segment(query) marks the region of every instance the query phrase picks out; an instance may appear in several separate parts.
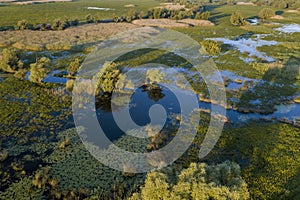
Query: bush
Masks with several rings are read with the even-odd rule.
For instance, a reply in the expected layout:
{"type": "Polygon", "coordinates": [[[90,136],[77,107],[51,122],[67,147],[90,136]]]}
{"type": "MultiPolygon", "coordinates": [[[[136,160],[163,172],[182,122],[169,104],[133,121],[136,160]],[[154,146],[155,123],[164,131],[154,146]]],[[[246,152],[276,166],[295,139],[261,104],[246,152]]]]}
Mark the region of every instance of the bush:
{"type": "Polygon", "coordinates": [[[264,20],[267,19],[271,18],[271,17],[275,16],[275,11],[269,8],[266,8],[262,9],[259,13],[259,18],[264,20]]]}
{"type": "Polygon", "coordinates": [[[79,20],[77,18],[71,21],[71,26],[75,26],[79,25],[79,20]]]}
{"type": "Polygon", "coordinates": [[[28,29],[28,24],[26,20],[22,20],[17,22],[17,26],[16,29],[19,30],[23,30],[28,29]]]}
{"type": "Polygon", "coordinates": [[[67,26],[68,28],[68,23],[69,25],[68,21],[65,21],[60,19],[56,19],[56,21],[55,19],[51,27],[52,30],[64,30],[67,26]]]}
{"type": "Polygon", "coordinates": [[[70,92],[72,92],[74,86],[74,82],[76,82],[72,79],[71,79],[67,81],[66,84],[66,90],[70,92]]]}
{"type": "Polygon", "coordinates": [[[47,76],[51,62],[49,58],[43,57],[36,62],[37,63],[30,64],[30,73],[29,80],[36,83],[41,83],[43,79],[47,76]]]}
{"type": "Polygon", "coordinates": [[[235,11],[231,16],[230,21],[232,25],[237,26],[243,26],[247,24],[247,23],[244,19],[240,12],[241,11],[235,11]]]}
{"type": "Polygon", "coordinates": [[[86,21],[87,23],[91,23],[95,22],[95,17],[90,14],[89,13],[86,17],[86,21]]]}
{"type": "Polygon", "coordinates": [[[96,93],[102,93],[100,92],[107,93],[112,93],[115,88],[115,86],[120,76],[120,71],[116,68],[116,64],[114,63],[112,63],[106,62],[102,67],[95,77],[95,80],[98,84],[99,88],[98,88],[96,93]]]}
{"type": "Polygon", "coordinates": [[[251,199],[248,191],[246,182],[241,178],[239,165],[227,161],[223,163],[213,166],[209,166],[204,163],[198,164],[192,163],[189,168],[185,169],[180,172],[174,172],[178,175],[176,183],[172,184],[168,183],[168,177],[166,174],[158,172],[151,172],[147,174],[147,176],[144,187],[141,188],[141,192],[133,194],[130,200],[149,200],[147,199],[156,200],[181,199],[188,199],[192,200],[197,199],[229,199],[227,200],[236,199],[242,200],[251,199]]]}
{"type": "Polygon", "coordinates": [[[208,20],[210,16],[210,12],[207,11],[202,13],[198,12],[196,13],[195,18],[195,19],[202,20],[208,20]]]}
{"type": "Polygon", "coordinates": [[[70,76],[74,75],[80,67],[82,62],[82,59],[78,58],[77,58],[71,62],[70,63],[68,67],[67,68],[68,71],[70,76]]]}
{"type": "Polygon", "coordinates": [[[220,53],[221,49],[221,48],[218,42],[211,40],[204,40],[206,41],[202,41],[201,44],[203,49],[210,55],[216,55],[220,53]]]}
{"type": "Polygon", "coordinates": [[[2,52],[2,56],[0,56],[0,69],[6,72],[14,72],[22,68],[23,68],[23,63],[20,58],[20,56],[16,50],[12,49],[4,49],[2,52]]]}
{"type": "Polygon", "coordinates": [[[14,77],[18,78],[19,79],[24,79],[26,75],[27,71],[27,69],[19,69],[16,73],[15,71],[14,77]]]}

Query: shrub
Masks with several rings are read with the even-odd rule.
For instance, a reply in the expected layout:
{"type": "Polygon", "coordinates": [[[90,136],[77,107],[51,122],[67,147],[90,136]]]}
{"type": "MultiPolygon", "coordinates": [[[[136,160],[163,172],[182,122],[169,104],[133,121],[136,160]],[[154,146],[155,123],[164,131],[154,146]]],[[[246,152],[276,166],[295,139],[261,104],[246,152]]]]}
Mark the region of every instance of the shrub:
{"type": "Polygon", "coordinates": [[[49,58],[43,57],[36,62],[37,63],[30,64],[30,73],[29,80],[36,83],[41,83],[43,79],[47,76],[51,62],[49,58]]]}
{"type": "Polygon", "coordinates": [[[151,172],[147,174],[144,187],[142,187],[140,193],[134,193],[130,200],[149,200],[147,199],[156,200],[179,199],[188,199],[192,200],[197,199],[238,199],[242,200],[251,199],[248,191],[246,182],[241,178],[239,165],[227,161],[212,167],[203,163],[199,164],[193,163],[186,169],[185,169],[180,172],[175,172],[178,176],[175,184],[170,184],[168,181],[168,176],[163,173],[157,172],[151,172]]]}
{"type": "Polygon", "coordinates": [[[20,56],[16,50],[12,49],[7,49],[7,48],[2,51],[2,56],[0,56],[0,69],[6,72],[14,72],[22,68],[23,68],[23,63],[20,58],[20,56]]]}
{"type": "Polygon", "coordinates": [[[90,14],[89,13],[86,17],[86,21],[87,23],[91,23],[95,22],[95,17],[90,14]]]}
{"type": "Polygon", "coordinates": [[[96,74],[95,79],[97,80],[94,80],[98,83],[99,87],[97,93],[102,93],[100,92],[107,93],[112,93],[118,80],[120,75],[120,71],[116,68],[116,64],[114,63],[110,63],[106,62],[102,67],[99,72],[99,73],[96,74]]]}
{"type": "Polygon", "coordinates": [[[138,13],[133,9],[132,9],[128,11],[128,17],[132,18],[130,19],[132,20],[137,19],[138,15],[138,13]]]}
{"type": "Polygon", "coordinates": [[[161,82],[164,79],[165,75],[165,74],[158,69],[149,69],[148,71],[147,69],[146,78],[147,79],[149,84],[153,84],[161,82]]]}
{"type": "Polygon", "coordinates": [[[74,82],[76,82],[72,79],[71,79],[67,81],[66,84],[66,90],[71,92],[73,90],[74,82]]]}
{"type": "Polygon", "coordinates": [[[71,26],[77,26],[79,24],[79,20],[77,18],[71,21],[71,26]]]}
{"type": "Polygon", "coordinates": [[[208,11],[202,13],[198,12],[196,13],[195,18],[195,19],[202,20],[208,20],[210,16],[210,12],[208,11]]]}
{"type": "Polygon", "coordinates": [[[206,41],[202,41],[201,44],[203,49],[210,55],[216,55],[220,53],[221,49],[221,48],[218,42],[211,40],[204,40],[206,41]]]}
{"type": "Polygon", "coordinates": [[[236,11],[231,15],[230,20],[231,24],[235,26],[243,26],[247,24],[247,23],[244,19],[240,12],[241,11],[236,11]]]}
{"type": "Polygon", "coordinates": [[[28,24],[26,20],[20,20],[22,21],[18,21],[17,24],[17,28],[15,29],[19,30],[23,30],[28,29],[28,24]]]}
{"type": "Polygon", "coordinates": [[[56,19],[56,21],[55,19],[51,27],[52,30],[62,30],[66,28],[67,26],[68,28],[68,22],[66,21],[64,21],[60,19],[56,19]]]}
{"type": "Polygon", "coordinates": [[[78,58],[77,58],[71,62],[70,63],[68,67],[67,68],[68,71],[70,76],[74,75],[80,67],[82,62],[82,59],[78,58]]]}
{"type": "Polygon", "coordinates": [[[27,71],[27,69],[19,69],[16,73],[15,71],[14,77],[18,78],[19,79],[24,79],[26,75],[27,71]]]}
{"type": "Polygon", "coordinates": [[[267,19],[271,18],[271,17],[275,16],[275,11],[269,8],[266,8],[262,9],[259,13],[259,18],[264,20],[267,19]]]}

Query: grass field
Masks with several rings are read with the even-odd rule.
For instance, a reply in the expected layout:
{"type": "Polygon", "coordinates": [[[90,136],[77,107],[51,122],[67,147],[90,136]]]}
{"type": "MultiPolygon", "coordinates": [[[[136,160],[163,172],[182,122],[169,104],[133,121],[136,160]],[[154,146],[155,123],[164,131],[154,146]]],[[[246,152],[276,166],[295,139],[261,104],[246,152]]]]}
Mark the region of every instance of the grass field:
{"type": "Polygon", "coordinates": [[[112,18],[114,14],[119,15],[126,14],[131,8],[126,8],[125,5],[130,4],[136,5],[134,9],[138,11],[146,11],[150,8],[159,5],[159,2],[154,0],[112,0],[108,1],[102,0],[75,0],[72,2],[50,3],[41,4],[23,5],[4,4],[0,4],[0,26],[11,26],[15,25],[20,20],[24,19],[28,21],[28,23],[34,24],[35,23],[51,23],[54,19],[61,18],[77,19],[81,21],[85,20],[86,15],[90,14],[94,15],[98,19],[103,19],[112,18]],[[91,7],[110,8],[115,10],[104,11],[96,10],[90,10],[86,7],[91,7]]]}

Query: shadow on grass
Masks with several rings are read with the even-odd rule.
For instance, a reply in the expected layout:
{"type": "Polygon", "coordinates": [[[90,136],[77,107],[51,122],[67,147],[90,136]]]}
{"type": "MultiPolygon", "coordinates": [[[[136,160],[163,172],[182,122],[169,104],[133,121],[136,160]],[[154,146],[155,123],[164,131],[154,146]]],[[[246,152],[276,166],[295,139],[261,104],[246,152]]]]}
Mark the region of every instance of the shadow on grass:
{"type": "Polygon", "coordinates": [[[218,13],[214,13],[212,17],[209,18],[210,22],[211,21],[216,25],[220,25],[222,21],[220,20],[223,18],[231,16],[230,14],[221,14],[220,12],[218,13]]]}

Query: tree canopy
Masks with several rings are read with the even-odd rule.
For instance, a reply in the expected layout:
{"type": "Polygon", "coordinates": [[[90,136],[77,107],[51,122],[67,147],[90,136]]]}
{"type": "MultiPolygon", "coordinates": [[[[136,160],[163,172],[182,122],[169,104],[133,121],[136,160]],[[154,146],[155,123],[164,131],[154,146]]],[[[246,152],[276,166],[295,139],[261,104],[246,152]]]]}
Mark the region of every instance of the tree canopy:
{"type": "Polygon", "coordinates": [[[198,163],[192,163],[187,169],[183,169],[179,174],[175,183],[171,184],[168,175],[160,172],[149,172],[145,181],[145,185],[141,189],[140,193],[134,193],[130,200],[167,200],[172,199],[176,200],[185,199],[200,199],[207,200],[211,199],[226,200],[245,200],[250,198],[246,182],[241,178],[239,165],[227,161],[217,165],[210,166],[204,163],[196,164],[198,163]]]}
{"type": "Polygon", "coordinates": [[[20,58],[20,56],[15,49],[11,49],[5,48],[7,49],[3,49],[2,54],[2,56],[0,56],[1,59],[0,64],[0,69],[6,72],[14,72],[22,68],[23,68],[23,63],[20,58]]]}
{"type": "Polygon", "coordinates": [[[45,57],[42,57],[35,63],[30,64],[30,73],[29,80],[36,83],[41,83],[42,81],[47,75],[49,71],[49,66],[50,68],[51,63],[50,59],[45,57]]]}
{"type": "Polygon", "coordinates": [[[243,26],[247,24],[246,20],[244,18],[240,12],[241,11],[236,11],[231,15],[230,20],[231,24],[235,26],[243,26]]]}
{"type": "Polygon", "coordinates": [[[260,19],[264,19],[262,20],[268,19],[274,16],[275,16],[275,11],[269,8],[265,8],[261,10],[258,15],[260,19]]]}

